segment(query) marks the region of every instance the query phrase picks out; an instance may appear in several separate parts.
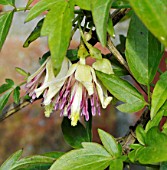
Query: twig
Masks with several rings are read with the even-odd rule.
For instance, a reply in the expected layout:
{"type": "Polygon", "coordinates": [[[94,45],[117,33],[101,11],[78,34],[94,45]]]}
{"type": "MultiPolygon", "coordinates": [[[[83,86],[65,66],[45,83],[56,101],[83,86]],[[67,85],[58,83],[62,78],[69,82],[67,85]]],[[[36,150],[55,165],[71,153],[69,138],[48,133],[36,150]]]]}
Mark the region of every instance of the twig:
{"type": "Polygon", "coordinates": [[[129,68],[126,61],[125,60],[120,53],[116,48],[112,42],[110,38],[109,36],[108,39],[107,46],[109,50],[116,58],[120,63],[121,64],[124,66],[131,76],[135,82],[143,91],[147,96],[147,91],[146,90],[142,85],[138,83],[134,77],[129,69],[129,68]]]}
{"type": "Polygon", "coordinates": [[[19,104],[12,103],[4,108],[0,115],[0,122],[1,122],[12,115],[26,106],[30,104],[30,101],[27,100],[23,98],[21,99],[19,104]]]}

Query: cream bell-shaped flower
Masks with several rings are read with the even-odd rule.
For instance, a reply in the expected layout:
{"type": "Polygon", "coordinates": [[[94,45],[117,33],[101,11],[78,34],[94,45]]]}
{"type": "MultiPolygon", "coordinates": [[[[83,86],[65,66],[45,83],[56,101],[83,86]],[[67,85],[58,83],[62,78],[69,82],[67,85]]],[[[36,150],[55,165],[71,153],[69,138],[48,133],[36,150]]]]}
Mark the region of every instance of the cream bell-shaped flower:
{"type": "Polygon", "coordinates": [[[68,70],[71,65],[71,62],[65,57],[63,61],[61,69],[57,76],[54,76],[53,68],[50,56],[41,66],[35,73],[28,77],[26,86],[25,86],[27,90],[27,95],[28,93],[31,98],[32,96],[32,102],[35,98],[39,98],[39,96],[43,94],[43,104],[48,107],[45,108],[51,108],[48,106],[51,102],[52,98],[56,95],[63,85],[65,80],[64,78],[66,75],[68,70]]]}
{"type": "Polygon", "coordinates": [[[39,97],[39,96],[43,95],[43,99],[42,103],[45,108],[45,116],[49,117],[53,110],[59,110],[61,116],[68,116],[69,119],[71,119],[71,125],[75,126],[82,115],[84,116],[87,121],[89,120],[88,105],[88,99],[90,100],[92,112],[93,117],[97,112],[100,116],[101,112],[101,107],[106,108],[111,101],[113,97],[108,97],[107,90],[98,80],[95,73],[95,70],[99,70],[105,73],[109,74],[113,74],[112,68],[110,62],[106,59],[100,59],[95,62],[91,67],[85,63],[85,58],[81,57],[78,63],[72,64],[66,57],[64,60],[59,74],[55,78],[53,71],[52,63],[50,58],[47,59],[37,71],[28,78],[26,86],[27,92],[32,98],[32,100],[39,97]]]}
{"type": "Polygon", "coordinates": [[[106,108],[111,101],[113,97],[109,97],[107,93],[107,90],[98,80],[95,73],[95,67],[98,71],[102,66],[97,66],[101,63],[105,65],[104,69],[100,70],[103,71],[106,73],[111,74],[113,73],[112,68],[110,62],[106,59],[101,59],[101,61],[97,61],[94,63],[94,68],[92,67],[88,65],[85,64],[85,58],[80,58],[80,61],[77,63],[72,65],[69,70],[67,74],[65,83],[60,91],[58,96],[56,96],[54,104],[54,110],[59,110],[61,111],[61,115],[68,116],[71,120],[71,125],[73,126],[77,125],[79,118],[83,115],[87,121],[89,120],[88,105],[88,99],[90,99],[91,106],[92,110],[92,115],[95,115],[96,113],[101,114],[101,110],[100,106],[101,104],[102,108],[106,108]]]}

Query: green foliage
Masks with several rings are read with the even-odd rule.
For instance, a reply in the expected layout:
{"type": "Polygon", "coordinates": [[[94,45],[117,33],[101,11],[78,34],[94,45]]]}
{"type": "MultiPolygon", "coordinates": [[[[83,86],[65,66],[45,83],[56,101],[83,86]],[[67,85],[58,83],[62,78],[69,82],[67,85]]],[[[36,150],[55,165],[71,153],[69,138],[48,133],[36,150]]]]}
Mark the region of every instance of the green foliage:
{"type": "Polygon", "coordinates": [[[70,40],[71,36],[72,22],[71,22],[73,18],[73,9],[67,1],[62,1],[64,2],[57,2],[57,4],[51,8],[44,21],[43,26],[41,31],[41,35],[46,36],[48,36],[48,42],[51,53],[51,57],[55,73],[56,74],[58,73],[61,67],[62,62],[66,53],[70,40]],[[55,20],[54,21],[54,22],[51,21],[55,20]],[[56,42],[55,40],[56,38],[56,42]]]}
{"type": "Polygon", "coordinates": [[[117,107],[120,111],[130,113],[138,111],[142,109],[146,104],[143,97],[131,84],[124,80],[123,80],[115,75],[110,75],[100,72],[97,71],[96,73],[98,77],[104,85],[114,97],[115,97],[119,100],[125,102],[125,104],[123,104],[117,107]]]}
{"type": "Polygon", "coordinates": [[[23,45],[23,47],[28,47],[29,46],[31,42],[35,41],[36,39],[40,37],[40,34],[44,19],[41,19],[37,24],[36,26],[29,36],[26,40],[23,45]]]}
{"type": "Polygon", "coordinates": [[[107,27],[107,23],[109,16],[109,12],[112,2],[112,0],[93,0],[95,1],[91,1],[92,8],[91,9],[93,17],[93,20],[96,27],[96,31],[100,41],[104,47],[105,45],[106,47],[106,43],[107,27]]]}
{"type": "Polygon", "coordinates": [[[83,0],[85,1],[81,0],[72,0],[73,3],[78,6],[82,9],[89,10],[91,10],[91,1],[89,0],[83,0]]]}
{"type": "MultiPolygon", "coordinates": [[[[131,160],[132,161],[138,161],[143,164],[149,164],[156,163],[160,162],[167,161],[167,152],[166,147],[167,135],[166,135],[159,130],[158,127],[154,127],[150,129],[149,129],[144,138],[144,145],[142,141],[141,145],[138,148],[132,151],[133,152],[132,154],[131,152],[129,157],[131,160]],[[131,157],[136,159],[133,160],[131,159],[131,157]],[[132,155],[134,152],[135,154],[132,157],[132,155]]],[[[140,137],[141,135],[142,137],[143,131],[142,129],[140,137]]]]}
{"type": "Polygon", "coordinates": [[[0,0],[0,4],[4,5],[8,5],[15,6],[15,0],[0,0]]]}
{"type": "Polygon", "coordinates": [[[99,129],[99,131],[98,131],[104,147],[96,143],[95,143],[86,142],[82,143],[83,148],[71,151],[65,154],[61,157],[52,165],[50,169],[53,170],[57,168],[57,169],[62,170],[71,170],[69,169],[78,170],[83,170],[88,169],[92,170],[96,169],[99,170],[103,170],[110,165],[111,167],[115,166],[113,167],[120,169],[121,164],[122,165],[122,161],[126,159],[119,150],[119,145],[115,142],[114,138],[107,133],[99,129]],[[119,162],[120,164],[116,164],[115,162],[119,162]]]}
{"type": "Polygon", "coordinates": [[[22,154],[22,150],[20,150],[18,151],[13,154],[2,164],[0,168],[1,170],[5,170],[10,169],[11,170],[13,165],[18,161],[22,154]]]}
{"type": "Polygon", "coordinates": [[[167,47],[167,30],[166,32],[167,24],[167,19],[166,15],[167,7],[167,1],[165,0],[154,0],[154,2],[152,3],[147,0],[129,0],[130,3],[135,12],[146,26],[159,40],[161,42],[167,47]]]}
{"type": "Polygon", "coordinates": [[[158,111],[165,102],[167,98],[167,72],[166,72],[162,74],[159,81],[157,82],[153,91],[152,98],[151,108],[151,112],[150,115],[152,120],[153,118],[157,113],[158,111]]]}
{"type": "MultiPolygon", "coordinates": [[[[103,170],[107,168],[111,169],[122,170],[125,164],[136,163],[149,166],[154,166],[158,167],[162,170],[166,169],[167,155],[167,121],[162,125],[162,118],[166,119],[167,113],[167,72],[163,72],[158,68],[163,55],[164,49],[163,45],[167,46],[167,19],[166,15],[167,9],[167,0],[156,0],[150,3],[146,0],[72,0],[41,0],[31,7],[33,0],[27,0],[26,7],[16,8],[14,0],[0,0],[0,4],[13,6],[11,11],[3,11],[0,15],[0,49],[2,48],[10,28],[14,13],[21,11],[29,11],[25,21],[27,22],[38,17],[42,12],[45,16],[39,21],[22,46],[27,47],[38,38],[41,36],[47,36],[49,51],[42,56],[39,61],[41,66],[39,70],[30,76],[30,74],[20,68],[16,68],[17,72],[24,76],[27,82],[26,86],[28,94],[22,98],[32,102],[41,97],[46,101],[42,103],[46,109],[55,110],[55,104],[61,96],[60,105],[62,106],[64,117],[62,124],[62,131],[66,142],[75,149],[66,153],[52,151],[41,155],[36,155],[20,159],[22,151],[18,151],[9,157],[2,165],[0,169],[20,170],[24,169],[31,170],[43,170],[47,169],[54,170],[83,170],[87,169],[94,170],[103,170]],[[105,131],[98,129],[98,131],[102,145],[92,142],[92,116],[100,112],[100,107],[105,109],[112,100],[112,96],[116,100],[124,103],[116,107],[122,112],[133,113],[141,110],[142,114],[139,126],[135,125],[132,129],[132,135],[135,131],[136,138],[130,134],[120,139],[116,139],[105,131]],[[133,9],[127,17],[131,19],[128,31],[127,37],[120,35],[120,44],[115,47],[109,40],[110,35],[113,39],[115,34],[113,24],[118,24],[131,8],[133,9]],[[78,29],[80,32],[80,42],[79,47],[72,49],[68,49],[71,40],[78,29]],[[103,55],[101,51],[94,46],[98,41],[103,46],[107,46],[111,53],[107,55],[103,55]],[[85,120],[84,125],[78,122],[77,126],[71,126],[71,120],[75,121],[79,120],[80,116],[85,116],[85,120]],[[152,83],[157,72],[161,74],[159,79],[155,85],[152,83]],[[129,82],[120,77],[126,75],[131,76],[133,82],[129,82]],[[95,64],[86,64],[90,61],[95,61],[95,64]],[[153,91],[150,91],[150,86],[154,86],[153,91]],[[134,81],[139,87],[133,86],[134,81]],[[113,7],[118,9],[112,12],[113,7]],[[105,58],[106,63],[101,62],[105,58]],[[147,92],[143,95],[143,90],[147,92]]],[[[20,89],[24,82],[20,84],[16,84],[10,79],[6,79],[6,82],[0,86],[0,117],[9,116],[15,112],[15,107],[8,111],[9,107],[5,107],[11,94],[13,93],[14,107],[24,105],[20,99],[20,89]]]]}
{"type": "Polygon", "coordinates": [[[14,12],[12,11],[10,12],[5,12],[4,14],[0,14],[0,51],[5,41],[11,25],[13,17],[14,12]]]}
{"type": "Polygon", "coordinates": [[[137,81],[145,85],[149,85],[152,81],[157,71],[159,63],[162,57],[163,51],[159,42],[148,30],[143,24],[137,17],[135,14],[133,14],[131,20],[128,32],[126,43],[126,58],[130,69],[137,81]]]}
{"type": "Polygon", "coordinates": [[[65,139],[68,144],[74,148],[80,148],[82,147],[81,143],[84,142],[89,142],[88,134],[87,134],[86,130],[83,125],[79,122],[78,122],[77,126],[71,126],[71,120],[65,117],[64,118],[62,124],[62,131],[65,139]]]}
{"type": "Polygon", "coordinates": [[[114,0],[112,6],[112,8],[131,8],[131,7],[128,0],[114,0]]]}

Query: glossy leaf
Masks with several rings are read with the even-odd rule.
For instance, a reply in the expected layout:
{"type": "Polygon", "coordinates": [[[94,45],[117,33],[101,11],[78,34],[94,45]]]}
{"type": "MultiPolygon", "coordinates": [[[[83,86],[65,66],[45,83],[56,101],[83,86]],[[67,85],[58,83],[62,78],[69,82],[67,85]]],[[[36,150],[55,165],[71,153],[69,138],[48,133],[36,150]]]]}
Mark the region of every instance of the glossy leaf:
{"type": "Polygon", "coordinates": [[[89,142],[89,140],[86,130],[83,125],[79,122],[78,121],[77,126],[71,126],[71,120],[65,117],[64,118],[62,124],[62,129],[63,135],[65,139],[65,140],[68,144],[74,148],[80,148],[82,147],[81,143],[84,142],[89,142]]]}
{"type": "Polygon", "coordinates": [[[118,145],[115,140],[114,137],[111,136],[111,135],[104,131],[100,129],[98,129],[98,132],[103,145],[108,152],[114,157],[116,157],[120,156],[119,150],[118,149],[118,145]]]}
{"type": "Polygon", "coordinates": [[[56,5],[57,2],[64,1],[62,0],[43,0],[39,1],[33,8],[32,7],[28,14],[25,21],[27,22],[35,18],[43,12],[50,9],[55,5],[56,5]]]}
{"type": "Polygon", "coordinates": [[[41,19],[37,24],[36,26],[29,36],[26,40],[23,45],[23,47],[28,47],[30,44],[31,43],[36,40],[36,39],[40,37],[40,34],[44,19],[41,19]]]}
{"type": "Polygon", "coordinates": [[[146,126],[145,130],[146,132],[150,129],[155,126],[158,126],[164,114],[165,110],[161,109],[153,118],[152,120],[149,120],[146,126]]]}
{"type": "Polygon", "coordinates": [[[160,170],[166,170],[167,168],[167,162],[162,162],[160,165],[160,170]]]}
{"type": "Polygon", "coordinates": [[[1,96],[0,97],[0,114],[1,112],[5,106],[8,101],[9,97],[11,93],[11,91],[7,91],[6,93],[1,96]]]}
{"type": "Polygon", "coordinates": [[[119,159],[115,159],[117,160],[113,160],[110,164],[109,170],[123,170],[123,161],[119,159]]]}
{"type": "Polygon", "coordinates": [[[83,147],[85,148],[74,150],[73,150],[65,154],[56,161],[55,162],[51,167],[50,170],[56,170],[54,169],[65,170],[71,170],[69,169],[76,170],[85,170],[87,169],[92,170],[96,169],[97,170],[103,170],[107,167],[108,167],[112,159],[111,155],[100,145],[95,143],[83,143],[83,147]]]}
{"type": "Polygon", "coordinates": [[[13,17],[14,12],[12,11],[8,12],[7,12],[1,15],[0,16],[0,51],[5,41],[11,25],[13,17]]]}
{"type": "Polygon", "coordinates": [[[167,7],[167,1],[165,0],[154,0],[153,3],[152,3],[147,0],[129,0],[130,3],[135,12],[146,26],[167,48],[167,19],[166,15],[167,7]]]}
{"type": "Polygon", "coordinates": [[[55,158],[56,159],[65,154],[64,152],[46,152],[48,153],[44,153],[43,156],[52,157],[50,158],[55,158]]]}
{"type": "Polygon", "coordinates": [[[54,69],[55,74],[57,74],[59,71],[61,67],[62,62],[66,54],[69,44],[71,36],[72,23],[73,13],[72,14],[73,9],[68,2],[69,1],[62,1],[53,6],[52,8],[47,15],[44,21],[43,26],[41,31],[41,35],[46,36],[48,36],[48,42],[51,54],[51,57],[54,69]]]}
{"type": "Polygon", "coordinates": [[[33,168],[35,166],[40,166],[38,167],[42,166],[41,167],[46,165],[50,165],[56,160],[53,158],[44,156],[36,155],[34,156],[28,157],[21,159],[15,163],[13,167],[9,170],[17,170],[29,168],[33,168]]]}
{"type": "Polygon", "coordinates": [[[15,161],[18,161],[22,154],[22,150],[20,150],[18,151],[13,154],[1,165],[0,170],[11,170],[12,166],[17,162],[15,161]]]}
{"type": "Polygon", "coordinates": [[[97,34],[99,39],[103,46],[107,45],[106,44],[107,27],[108,17],[109,19],[109,13],[112,2],[112,0],[95,0],[91,1],[91,8],[93,19],[96,29],[97,34]]]}
{"type": "Polygon", "coordinates": [[[0,87],[0,94],[1,94],[6,91],[13,87],[14,83],[13,80],[9,79],[4,80],[6,81],[6,84],[2,84],[0,87]]]}
{"type": "Polygon", "coordinates": [[[131,84],[126,81],[121,79],[115,75],[110,75],[100,72],[96,71],[96,74],[105,87],[108,89],[111,94],[119,100],[125,102],[125,104],[119,105],[117,108],[122,111],[125,112],[131,113],[134,112],[141,110],[146,104],[143,97],[131,84]]]}
{"type": "Polygon", "coordinates": [[[107,32],[108,32],[110,36],[114,38],[115,34],[112,20],[111,19],[111,18],[108,19],[107,32]]]}
{"type": "Polygon", "coordinates": [[[66,55],[69,60],[73,62],[78,60],[77,54],[78,56],[78,50],[76,49],[71,49],[67,50],[67,51],[66,55]]]}
{"type": "Polygon", "coordinates": [[[153,127],[147,132],[146,136],[147,136],[145,140],[145,146],[142,147],[136,154],[136,161],[138,161],[143,164],[149,164],[156,163],[160,162],[167,161],[167,146],[166,148],[167,142],[167,134],[166,136],[163,132],[162,134],[158,128],[159,127],[153,127]]]}
{"type": "Polygon", "coordinates": [[[145,85],[149,85],[152,81],[156,73],[161,59],[164,51],[160,43],[148,30],[138,18],[135,14],[133,14],[131,20],[128,32],[126,43],[126,53],[125,51],[127,61],[130,69],[132,73],[138,82],[145,85]]]}
{"type": "Polygon", "coordinates": [[[145,142],[146,134],[142,126],[140,125],[138,125],[136,129],[136,135],[137,139],[139,142],[140,143],[143,145],[145,145],[145,142]]]}
{"type": "Polygon", "coordinates": [[[20,87],[18,86],[14,89],[13,94],[14,102],[17,104],[19,104],[20,100],[20,87]]]}
{"type": "Polygon", "coordinates": [[[131,7],[128,0],[114,0],[112,4],[112,8],[131,8],[131,7]]]}
{"type": "Polygon", "coordinates": [[[78,6],[82,9],[87,10],[91,10],[91,1],[89,0],[73,0],[73,3],[78,6]]]}
{"type": "Polygon", "coordinates": [[[167,72],[166,72],[162,74],[159,81],[157,82],[153,91],[152,97],[151,108],[151,112],[150,115],[152,120],[153,118],[157,113],[158,111],[165,102],[167,98],[167,72]]]}
{"type": "Polygon", "coordinates": [[[0,4],[4,5],[8,5],[15,6],[15,0],[0,0],[0,4]]]}

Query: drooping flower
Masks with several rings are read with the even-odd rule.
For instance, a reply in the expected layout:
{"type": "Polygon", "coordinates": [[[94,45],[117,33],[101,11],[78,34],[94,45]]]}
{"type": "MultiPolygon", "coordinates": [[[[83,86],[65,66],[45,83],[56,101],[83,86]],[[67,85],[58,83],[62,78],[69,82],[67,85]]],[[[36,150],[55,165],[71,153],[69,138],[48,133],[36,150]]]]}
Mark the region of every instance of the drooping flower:
{"type": "Polygon", "coordinates": [[[88,104],[88,100],[90,100],[91,108],[92,115],[101,114],[101,107],[106,108],[111,101],[113,97],[108,97],[107,90],[98,80],[95,73],[95,70],[99,70],[105,73],[109,74],[113,74],[112,68],[110,63],[107,59],[103,59],[97,60],[91,67],[85,63],[85,58],[81,57],[78,63],[72,64],[66,57],[64,60],[59,74],[55,77],[53,72],[51,58],[47,59],[43,65],[33,75],[28,78],[28,82],[26,86],[28,90],[27,91],[32,98],[33,99],[37,98],[43,94],[43,99],[42,103],[45,108],[45,114],[48,118],[54,109],[55,111],[59,110],[61,116],[68,116],[69,119],[71,119],[71,125],[75,126],[80,118],[80,116],[84,116],[87,121],[89,120],[88,104]]]}

